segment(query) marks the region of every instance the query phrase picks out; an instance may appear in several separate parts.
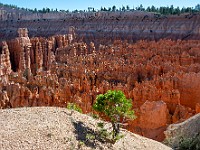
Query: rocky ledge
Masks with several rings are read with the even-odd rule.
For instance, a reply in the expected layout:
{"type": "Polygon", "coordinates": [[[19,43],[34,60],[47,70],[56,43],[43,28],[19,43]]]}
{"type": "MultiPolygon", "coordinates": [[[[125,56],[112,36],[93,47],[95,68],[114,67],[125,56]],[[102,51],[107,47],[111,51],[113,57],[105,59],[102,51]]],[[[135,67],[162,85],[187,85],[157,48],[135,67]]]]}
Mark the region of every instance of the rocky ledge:
{"type": "MultiPolygon", "coordinates": [[[[84,150],[91,149],[107,149],[112,150],[112,149],[139,150],[169,150],[172,149],[160,143],[150,139],[145,138],[135,134],[133,134],[125,130],[122,131],[123,137],[114,144],[110,144],[106,142],[103,142],[95,138],[92,141],[87,138],[87,134],[94,134],[97,130],[97,123],[102,121],[100,120],[96,120],[90,116],[78,113],[79,112],[69,110],[65,108],[47,107],[33,107],[31,108],[24,108],[8,109],[0,110],[0,141],[1,149],[4,150],[10,149],[14,150],[35,149],[46,150],[48,149],[53,150],[76,149],[80,149],[84,150]]],[[[111,124],[104,122],[108,128],[111,124]]]]}

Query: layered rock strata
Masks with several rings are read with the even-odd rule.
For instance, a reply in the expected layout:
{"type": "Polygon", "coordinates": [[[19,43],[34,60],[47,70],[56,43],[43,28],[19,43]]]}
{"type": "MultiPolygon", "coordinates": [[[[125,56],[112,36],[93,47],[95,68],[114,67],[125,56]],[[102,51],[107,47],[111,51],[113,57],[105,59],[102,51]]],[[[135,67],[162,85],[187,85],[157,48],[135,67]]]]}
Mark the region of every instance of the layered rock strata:
{"type": "Polygon", "coordinates": [[[185,14],[169,16],[165,16],[157,14],[138,11],[116,12],[101,12],[66,13],[38,13],[22,12],[18,13],[11,10],[11,12],[7,11],[1,14],[0,10],[0,41],[5,40],[9,40],[17,36],[16,32],[19,27],[24,28],[28,28],[31,37],[39,37],[37,36],[48,37],[57,34],[65,34],[70,26],[74,26],[76,29],[80,39],[82,39],[88,43],[92,41],[96,44],[106,44],[117,39],[120,40],[127,40],[130,42],[134,42],[138,40],[157,40],[165,38],[177,40],[178,39],[186,40],[193,39],[200,39],[200,14],[185,14]]]}

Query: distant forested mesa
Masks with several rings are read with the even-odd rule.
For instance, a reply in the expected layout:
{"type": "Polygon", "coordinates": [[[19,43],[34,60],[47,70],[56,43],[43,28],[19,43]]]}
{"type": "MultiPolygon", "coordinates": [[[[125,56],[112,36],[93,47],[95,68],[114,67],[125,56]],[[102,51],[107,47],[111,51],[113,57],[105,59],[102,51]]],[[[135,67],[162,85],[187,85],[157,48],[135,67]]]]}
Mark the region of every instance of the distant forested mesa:
{"type": "Polygon", "coordinates": [[[92,7],[88,7],[88,9],[86,10],[72,10],[74,11],[64,10],[52,9],[45,7],[47,8],[40,9],[34,8],[36,9],[23,8],[23,7],[21,8],[15,5],[12,5],[0,3],[0,6],[11,7],[9,8],[14,8],[31,12],[36,13],[42,13],[59,12],[73,13],[88,12],[95,12],[108,11],[113,12],[120,11],[118,12],[132,11],[136,11],[134,10],[140,11],[151,12],[166,15],[179,15],[185,13],[193,13],[200,12],[200,4],[195,5],[197,6],[191,7],[181,7],[183,8],[177,7],[172,6],[174,5],[168,6],[167,7],[165,6],[158,7],[152,6],[154,5],[145,8],[141,3],[141,5],[136,7],[132,6],[132,7],[128,5],[117,8],[115,5],[111,7],[105,8],[107,7],[101,7],[100,9],[96,9],[92,7]]]}

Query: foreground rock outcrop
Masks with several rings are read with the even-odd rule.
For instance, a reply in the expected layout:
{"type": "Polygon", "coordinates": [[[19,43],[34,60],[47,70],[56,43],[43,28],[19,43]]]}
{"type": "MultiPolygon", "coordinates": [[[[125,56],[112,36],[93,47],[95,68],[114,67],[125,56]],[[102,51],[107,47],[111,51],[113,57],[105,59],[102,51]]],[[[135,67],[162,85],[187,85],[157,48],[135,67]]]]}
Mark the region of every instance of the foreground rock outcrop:
{"type": "MultiPolygon", "coordinates": [[[[185,140],[185,142],[191,139],[195,138],[200,135],[200,114],[198,114],[181,123],[175,124],[171,124],[167,129],[165,132],[166,137],[166,141],[168,144],[169,145],[174,148],[180,147],[181,143],[185,140]]],[[[187,144],[191,144],[193,143],[189,143],[187,144]]]]}
{"type": "Polygon", "coordinates": [[[79,39],[81,35],[77,34],[74,27],[69,27],[69,32],[64,35],[57,35],[46,38],[40,37],[29,38],[27,28],[20,28],[18,31],[19,37],[1,43],[2,50],[0,60],[0,99],[0,108],[9,108],[33,106],[53,106],[66,107],[67,103],[72,102],[81,107],[84,113],[88,113],[92,111],[92,106],[97,95],[111,89],[122,90],[125,94],[127,98],[131,98],[133,103],[133,108],[137,114],[137,119],[133,121],[127,121],[127,129],[135,133],[160,141],[164,139],[164,132],[168,125],[186,120],[190,117],[199,112],[200,96],[199,92],[200,88],[199,81],[200,83],[200,57],[199,48],[200,42],[196,40],[181,41],[181,40],[174,41],[170,40],[148,41],[139,41],[133,44],[126,41],[115,40],[114,42],[107,45],[102,45],[96,46],[94,42],[86,43],[79,39]]]}
{"type": "MultiPolygon", "coordinates": [[[[8,109],[0,110],[0,144],[2,150],[10,149],[15,150],[33,149],[48,150],[46,149],[53,150],[76,149],[80,150],[81,149],[110,149],[108,150],[120,149],[122,148],[128,150],[148,150],[150,149],[155,150],[169,150],[172,149],[160,143],[153,140],[142,137],[138,135],[133,134],[125,130],[121,133],[125,136],[114,144],[108,144],[110,143],[100,141],[96,139],[92,142],[87,138],[89,134],[95,134],[97,130],[97,123],[103,121],[93,119],[92,117],[68,110],[66,108],[44,107],[33,107],[31,108],[26,108],[8,109]]],[[[111,127],[111,124],[107,123],[106,122],[106,126],[111,127]]]]}

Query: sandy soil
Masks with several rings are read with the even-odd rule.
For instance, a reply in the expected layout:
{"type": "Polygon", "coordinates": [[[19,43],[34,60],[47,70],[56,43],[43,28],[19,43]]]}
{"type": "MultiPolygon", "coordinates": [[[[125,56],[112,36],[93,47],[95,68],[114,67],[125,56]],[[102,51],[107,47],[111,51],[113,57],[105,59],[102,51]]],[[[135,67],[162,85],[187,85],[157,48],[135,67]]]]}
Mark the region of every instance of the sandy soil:
{"type": "MultiPolygon", "coordinates": [[[[68,110],[64,108],[48,107],[33,107],[31,108],[26,108],[8,109],[0,110],[0,149],[3,150],[52,150],[56,150],[91,149],[108,149],[141,150],[166,150],[170,149],[170,148],[160,143],[131,133],[127,131],[123,130],[122,133],[125,136],[114,144],[108,143],[99,139],[99,137],[95,135],[97,132],[97,124],[101,120],[96,120],[88,115],[84,115],[77,112],[68,110]],[[88,136],[93,134],[95,138],[91,140],[88,136]]],[[[108,128],[110,125],[109,123],[105,123],[108,128]]]]}

